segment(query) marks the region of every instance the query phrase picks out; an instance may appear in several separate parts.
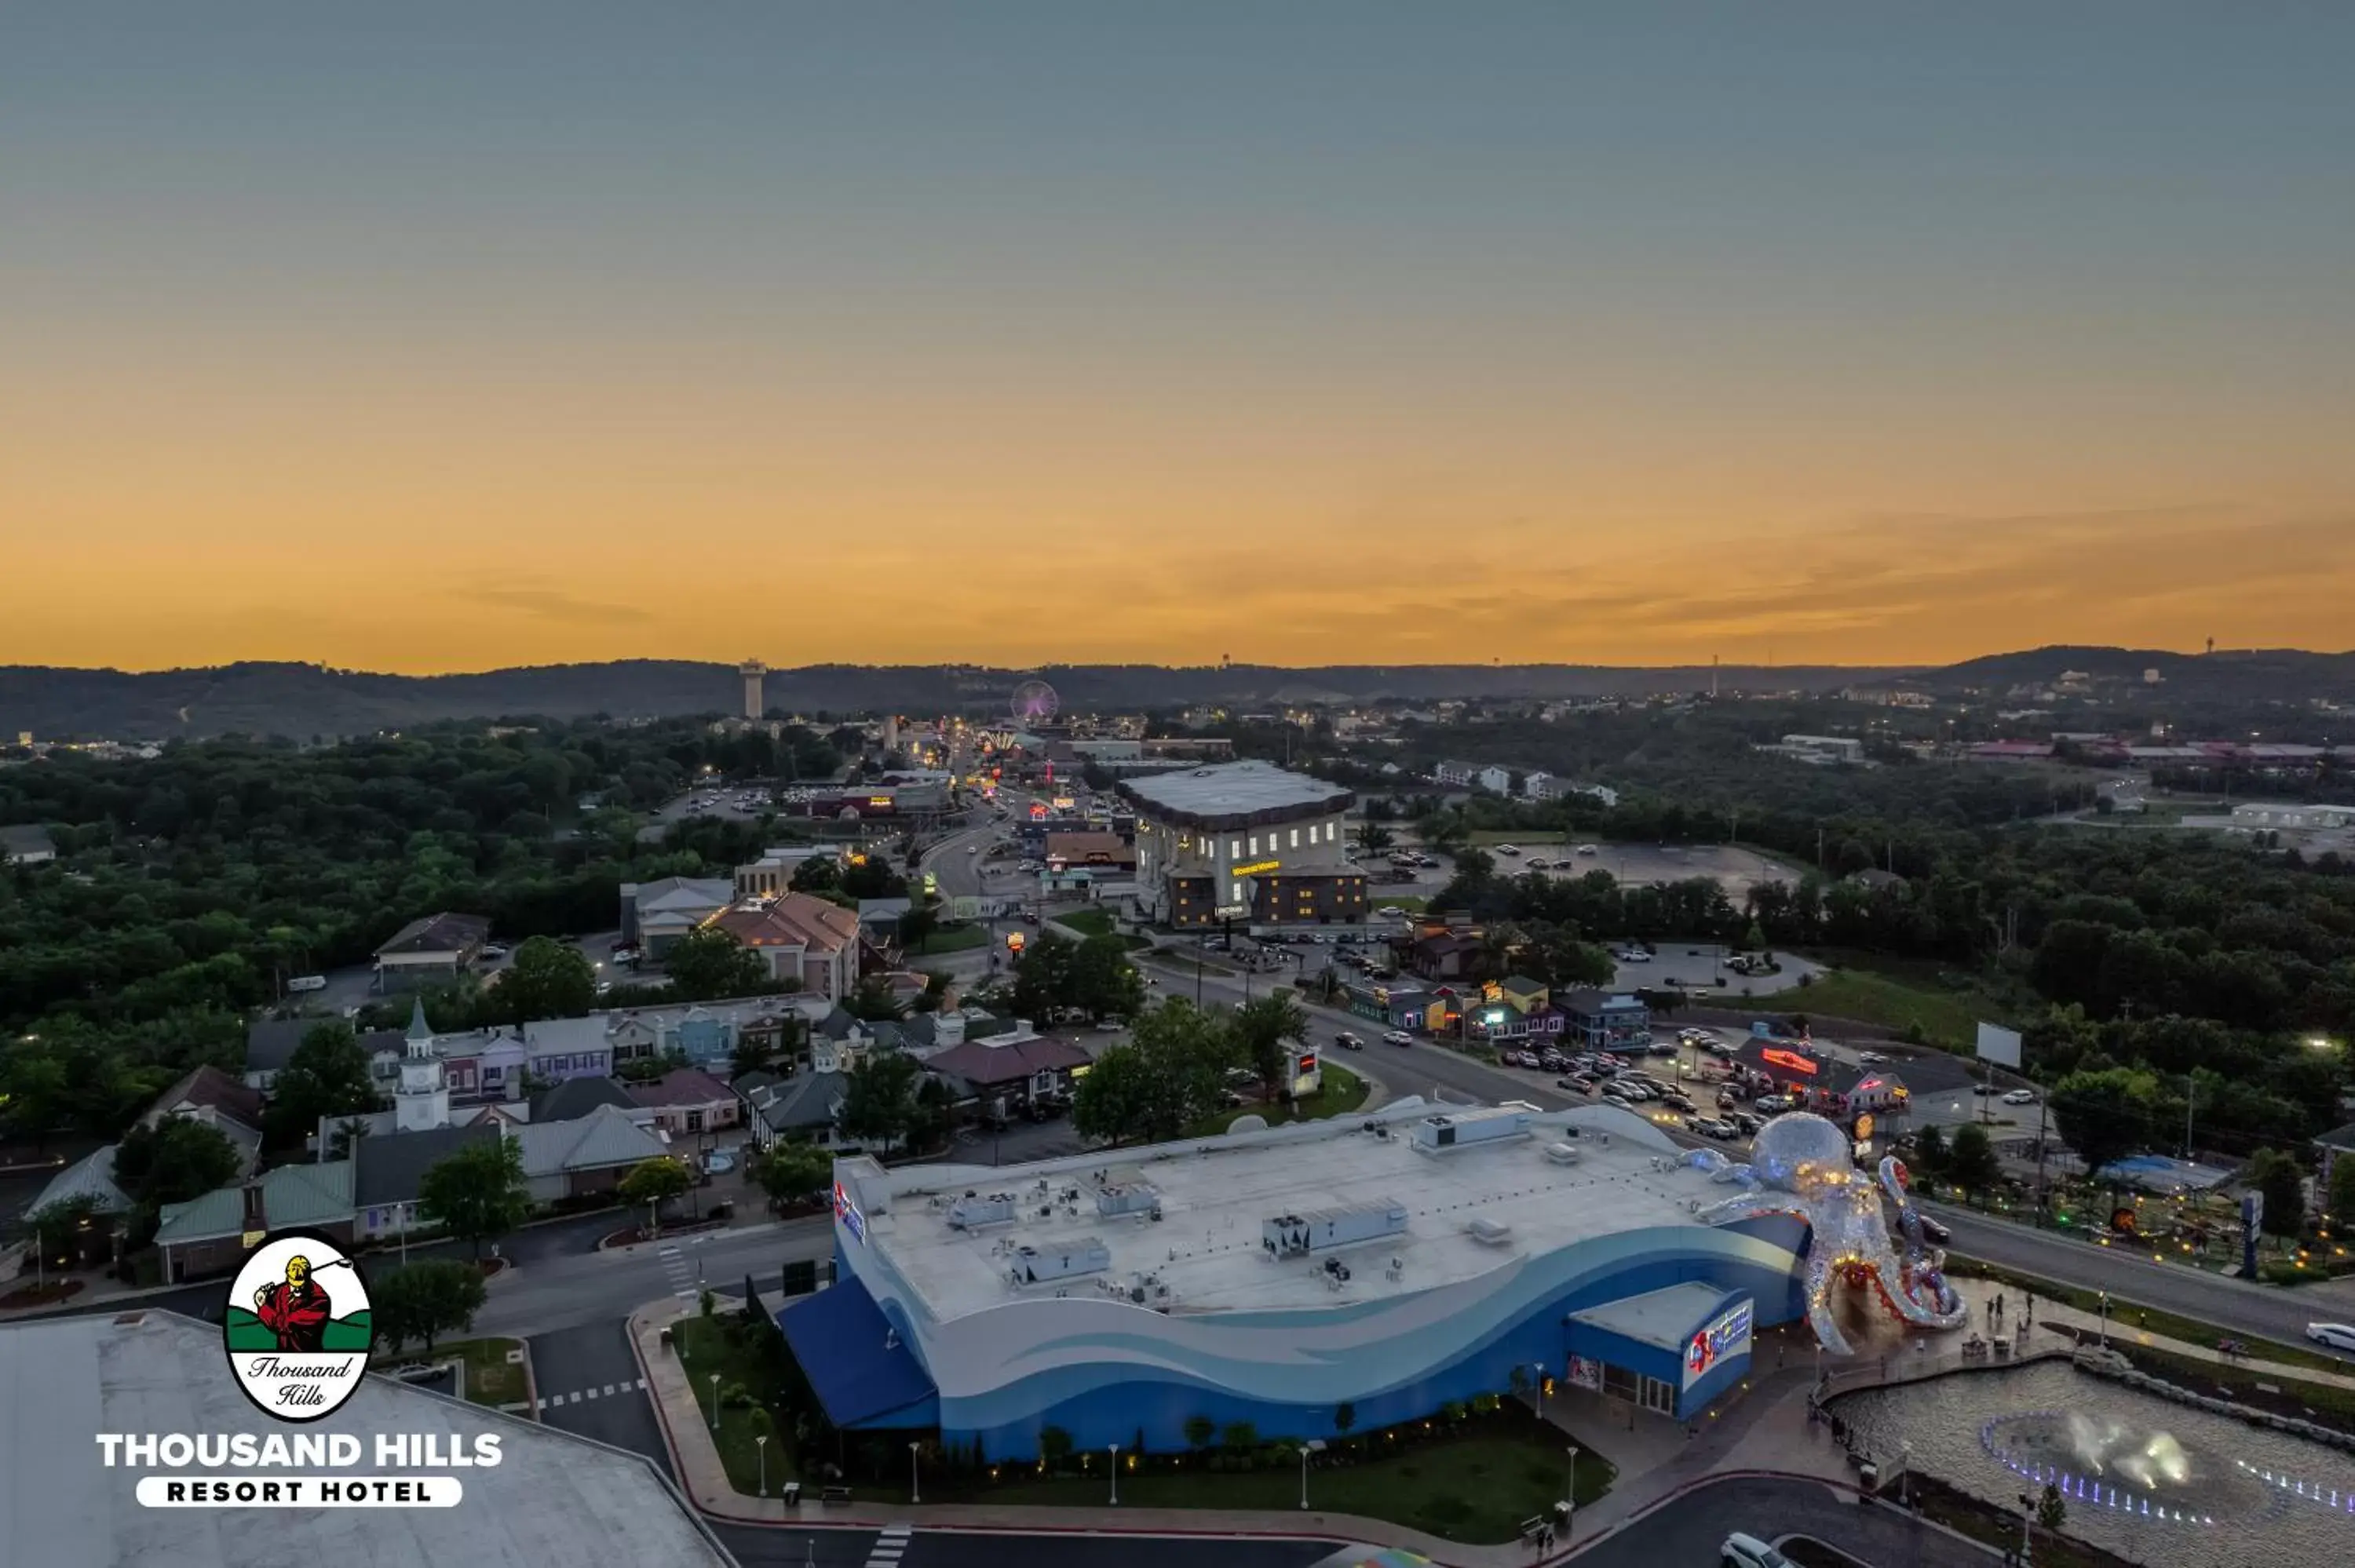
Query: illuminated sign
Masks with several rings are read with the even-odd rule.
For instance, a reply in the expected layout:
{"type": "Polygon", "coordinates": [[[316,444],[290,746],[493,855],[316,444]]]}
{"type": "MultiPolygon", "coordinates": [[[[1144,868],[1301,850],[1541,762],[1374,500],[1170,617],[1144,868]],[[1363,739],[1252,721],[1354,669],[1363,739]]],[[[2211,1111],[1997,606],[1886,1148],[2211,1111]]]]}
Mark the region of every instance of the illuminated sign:
{"type": "Polygon", "coordinates": [[[1805,1075],[1813,1075],[1821,1069],[1816,1061],[1796,1052],[1779,1048],[1767,1048],[1761,1053],[1762,1060],[1770,1065],[1778,1066],[1805,1075]]]}
{"type": "Polygon", "coordinates": [[[867,1239],[866,1220],[846,1185],[838,1180],[834,1183],[833,1197],[835,1213],[837,1223],[844,1226],[857,1241],[864,1244],[867,1239]]]}
{"type": "Polygon", "coordinates": [[[1273,872],[1280,869],[1280,862],[1276,860],[1267,860],[1232,867],[1231,876],[1240,877],[1273,872]]]}
{"type": "Polygon", "coordinates": [[[1871,1115],[1865,1114],[1858,1117],[1855,1126],[1855,1135],[1857,1141],[1867,1142],[1871,1139],[1875,1124],[1871,1115]]]}
{"type": "Polygon", "coordinates": [[[1033,800],[1028,808],[1028,815],[1032,821],[1042,821],[1048,815],[1048,808],[1044,803],[1033,800]]]}
{"type": "Polygon", "coordinates": [[[1746,1355],[1750,1350],[1754,1315],[1752,1302],[1746,1298],[1695,1333],[1685,1351],[1683,1386],[1689,1388],[1725,1359],[1746,1355]]]}
{"type": "Polygon", "coordinates": [[[1060,811],[1068,811],[1075,809],[1076,803],[1075,799],[1069,797],[1059,797],[1053,799],[1051,802],[1054,809],[1060,811]]]}
{"type": "Polygon", "coordinates": [[[1025,946],[1025,934],[1019,931],[1007,933],[1007,946],[1013,952],[1019,953],[1025,946]]]}
{"type": "Polygon", "coordinates": [[[1314,1051],[1302,1053],[1296,1059],[1296,1073],[1303,1075],[1314,1073],[1318,1069],[1319,1058],[1314,1051]]]}
{"type": "Polygon", "coordinates": [[[890,796],[870,796],[867,802],[870,809],[888,810],[893,805],[893,798],[890,796]]]}

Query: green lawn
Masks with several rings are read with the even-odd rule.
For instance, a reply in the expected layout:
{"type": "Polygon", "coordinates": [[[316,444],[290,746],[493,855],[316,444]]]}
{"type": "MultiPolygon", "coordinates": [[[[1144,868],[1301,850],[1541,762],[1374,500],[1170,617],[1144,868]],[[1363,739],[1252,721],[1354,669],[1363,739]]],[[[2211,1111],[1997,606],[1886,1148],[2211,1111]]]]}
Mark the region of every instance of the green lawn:
{"type": "MultiPolygon", "coordinates": [[[[714,1391],[710,1374],[719,1373],[720,1389],[736,1383],[759,1394],[767,1379],[758,1363],[728,1343],[720,1319],[689,1315],[674,1326],[674,1342],[708,1428],[711,1419],[714,1391]]],[[[756,1495],[762,1478],[754,1406],[722,1407],[714,1440],[733,1488],[745,1495],[756,1495]]],[[[765,1480],[773,1495],[783,1480],[794,1478],[787,1446],[773,1436],[767,1446],[765,1480]]]]}
{"type": "Polygon", "coordinates": [[[1841,966],[1803,986],[1782,990],[1762,999],[1719,995],[1706,1000],[1728,1005],[1764,1007],[1777,1012],[1852,1020],[1881,1025],[1902,1036],[1910,1025],[1919,1023],[1924,1042],[1954,1050],[1970,1049],[1978,1022],[2012,1021],[2014,1011],[1972,979],[1929,966],[1908,966],[1876,960],[1870,968],[1847,967],[1844,954],[1825,959],[1841,966]]]}
{"type": "Polygon", "coordinates": [[[509,1353],[522,1349],[522,1341],[502,1337],[437,1342],[429,1357],[421,1344],[405,1345],[400,1351],[378,1357],[374,1371],[421,1361],[437,1364],[455,1359],[464,1362],[463,1391],[467,1402],[490,1406],[523,1404],[529,1396],[523,1364],[507,1361],[509,1353]]]}
{"type": "Polygon", "coordinates": [[[1366,1098],[1367,1087],[1361,1077],[1327,1058],[1321,1066],[1322,1083],[1318,1093],[1302,1101],[1252,1106],[1220,1112],[1197,1125],[1187,1136],[1199,1137],[1225,1132],[1235,1118],[1252,1113],[1263,1117],[1270,1126],[1300,1120],[1321,1119],[1355,1110],[1366,1098]]]}
{"type": "MultiPolygon", "coordinates": [[[[1329,1456],[1312,1459],[1306,1492],[1312,1508],[1389,1520],[1454,1541],[1487,1543],[1513,1541],[1522,1521],[1544,1514],[1561,1495],[1569,1460],[1566,1436],[1532,1420],[1407,1450],[1392,1457],[1335,1465],[1329,1456]]],[[[1235,1474],[1187,1468],[1124,1470],[1119,1484],[1122,1502],[1135,1507],[1299,1511],[1302,1471],[1296,1461],[1235,1474]]],[[[1092,1474],[995,1484],[972,1491],[974,1499],[1018,1505],[1101,1506],[1109,1496],[1101,1456],[1093,1456],[1092,1474]]],[[[1582,1446],[1577,1462],[1576,1501],[1588,1504],[1607,1491],[1614,1472],[1608,1461],[1582,1446]]]]}
{"type": "Polygon", "coordinates": [[[1377,908],[1387,907],[1397,907],[1411,913],[1420,913],[1427,907],[1428,901],[1425,897],[1414,895],[1394,895],[1383,894],[1378,885],[1369,886],[1369,903],[1377,908]]]}
{"type": "Polygon", "coordinates": [[[1114,918],[1110,912],[1098,908],[1087,908],[1053,916],[1055,922],[1085,937],[1100,936],[1113,934],[1117,927],[1114,918]]]}
{"type": "Polygon", "coordinates": [[[927,936],[913,951],[919,955],[941,954],[971,949],[986,946],[989,939],[987,927],[978,924],[938,927],[927,936]]]}

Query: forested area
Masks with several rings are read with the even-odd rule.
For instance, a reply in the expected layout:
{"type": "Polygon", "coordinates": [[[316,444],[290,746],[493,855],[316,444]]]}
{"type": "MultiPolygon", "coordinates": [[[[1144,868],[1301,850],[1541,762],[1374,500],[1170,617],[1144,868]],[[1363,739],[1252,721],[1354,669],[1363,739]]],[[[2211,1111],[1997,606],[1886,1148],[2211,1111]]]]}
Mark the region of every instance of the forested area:
{"type": "MultiPolygon", "coordinates": [[[[1735,901],[1707,880],[1621,888],[1606,872],[1580,877],[1510,876],[1476,850],[1435,904],[1508,926],[1508,941],[1538,932],[1542,952],[1582,939],[1705,938],[1933,965],[2020,1001],[2031,1068],[2084,1128],[2094,1104],[2121,1107],[2094,1138],[2171,1149],[2190,1112],[2200,1146],[2244,1155],[2267,1142],[2298,1142],[2339,1122],[2346,1044],[2355,1036],[2355,864],[2254,842],[2142,827],[2041,825],[2036,821],[2083,783],[2056,770],[1897,761],[1871,769],[1805,767],[1749,749],[1785,721],[1632,711],[1582,715],[1566,726],[1571,754],[1598,765],[1582,773],[1566,756],[1539,754],[1536,763],[1609,780],[1623,792],[1616,808],[1581,796],[1542,805],[1477,796],[1450,801],[1391,783],[1390,816],[1428,842],[1462,845],[1482,831],[1642,843],[1739,842],[1777,852],[1804,869],[1735,901]]],[[[1476,760],[1499,754],[1487,726],[1455,728],[1450,753],[1476,760]]]]}
{"type": "Polygon", "coordinates": [[[718,735],[694,721],[636,726],[523,722],[455,725],[314,748],[235,737],[172,747],[154,761],[103,762],[66,754],[0,771],[0,821],[47,823],[59,846],[58,861],[0,872],[0,1116],[16,1131],[64,1123],[107,1133],[177,1075],[201,1061],[232,1068],[240,1061],[246,1017],[296,975],[361,962],[408,919],[447,908],[487,915],[502,939],[594,931],[614,924],[620,883],[674,874],[722,874],[762,845],[760,825],[701,821],[682,825],[658,845],[637,842],[641,815],[699,777],[824,776],[843,761],[826,737],[805,731],[718,735]]]}

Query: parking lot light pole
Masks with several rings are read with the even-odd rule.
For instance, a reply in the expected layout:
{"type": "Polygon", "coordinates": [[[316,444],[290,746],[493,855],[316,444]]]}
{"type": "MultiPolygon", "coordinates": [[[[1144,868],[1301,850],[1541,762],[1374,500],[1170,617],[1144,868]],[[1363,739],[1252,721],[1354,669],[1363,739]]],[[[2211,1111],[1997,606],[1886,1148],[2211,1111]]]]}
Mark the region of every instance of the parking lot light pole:
{"type": "Polygon", "coordinates": [[[1575,1507],[1575,1467],[1580,1449],[1573,1445],[1568,1448],[1569,1458],[1568,1483],[1566,1487],[1564,1501],[1564,1534],[1566,1540],[1574,1525],[1575,1507]]]}
{"type": "Polygon", "coordinates": [[[1110,1486],[1110,1506],[1116,1507],[1118,1502],[1117,1489],[1119,1449],[1120,1445],[1114,1443],[1107,1446],[1110,1460],[1109,1469],[1111,1478],[1110,1486]]]}
{"type": "Polygon", "coordinates": [[[709,1380],[711,1390],[711,1405],[710,1426],[714,1433],[718,1431],[719,1424],[719,1386],[720,1380],[720,1373],[715,1372],[709,1375],[709,1380]]]}
{"type": "Polygon", "coordinates": [[[765,1434],[760,1434],[755,1436],[759,1460],[759,1485],[758,1495],[764,1499],[766,1495],[765,1478],[765,1446],[769,1436],[765,1434]]]}
{"type": "Polygon", "coordinates": [[[1307,1489],[1307,1479],[1309,1460],[1312,1454],[1324,1451],[1327,1446],[1322,1439],[1309,1439],[1300,1448],[1301,1478],[1300,1510],[1306,1510],[1309,1507],[1307,1489]]]}
{"type": "Polygon", "coordinates": [[[909,1445],[911,1471],[911,1505],[920,1503],[920,1472],[919,1458],[921,1444],[912,1440],[909,1445]]]}

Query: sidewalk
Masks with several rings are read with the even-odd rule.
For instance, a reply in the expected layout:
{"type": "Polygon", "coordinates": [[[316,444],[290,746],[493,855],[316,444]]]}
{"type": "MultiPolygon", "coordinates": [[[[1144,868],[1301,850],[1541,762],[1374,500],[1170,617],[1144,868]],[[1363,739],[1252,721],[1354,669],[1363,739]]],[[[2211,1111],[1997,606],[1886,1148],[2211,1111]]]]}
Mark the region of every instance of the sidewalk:
{"type": "MultiPolygon", "coordinates": [[[[2243,1372],[2270,1372],[2288,1380],[2355,1391],[2355,1375],[2287,1364],[2256,1356],[2227,1356],[2211,1348],[2153,1333],[2136,1324],[2134,1308],[2119,1306],[2107,1318],[2105,1335],[2112,1345],[2140,1346],[2188,1360],[2243,1372]]],[[[1957,1277],[1952,1282],[1973,1308],[1970,1328],[1961,1333],[1975,1331],[1992,1338],[1997,1331],[1989,1327],[1987,1305],[2000,1293],[2008,1308],[2000,1330],[2017,1340],[2030,1293],[1992,1281],[1957,1277]]],[[[2037,1330],[2079,1330],[2087,1342],[2096,1342],[2105,1330],[2099,1312],[2090,1313],[2039,1295],[2032,1301],[2032,1321],[2037,1330]]],[[[2051,1337],[2031,1332],[2030,1340],[2050,1344],[2051,1337]]]]}

